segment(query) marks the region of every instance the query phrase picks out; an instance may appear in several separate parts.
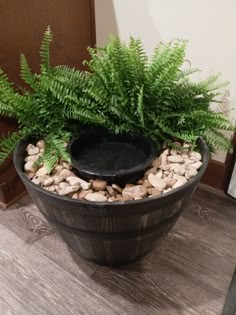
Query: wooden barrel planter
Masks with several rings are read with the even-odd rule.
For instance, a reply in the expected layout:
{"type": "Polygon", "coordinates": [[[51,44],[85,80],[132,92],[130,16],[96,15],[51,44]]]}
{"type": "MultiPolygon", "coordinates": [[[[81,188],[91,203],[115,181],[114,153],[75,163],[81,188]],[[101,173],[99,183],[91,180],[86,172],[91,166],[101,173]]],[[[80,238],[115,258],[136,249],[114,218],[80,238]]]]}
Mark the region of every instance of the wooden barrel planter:
{"type": "Polygon", "coordinates": [[[81,256],[91,261],[101,264],[116,266],[128,263],[136,260],[144,256],[156,247],[162,236],[168,233],[175,223],[190,200],[193,193],[208,164],[209,154],[207,145],[199,138],[198,144],[203,160],[203,164],[198,174],[187,183],[181,187],[157,197],[148,198],[141,200],[110,203],[109,202],[99,203],[72,199],[67,197],[63,197],[45,190],[31,182],[24,173],[23,168],[26,149],[28,142],[24,140],[19,143],[16,148],[14,154],[14,162],[17,171],[28,190],[33,200],[41,212],[45,217],[55,228],[58,233],[73,250],[81,256]]]}

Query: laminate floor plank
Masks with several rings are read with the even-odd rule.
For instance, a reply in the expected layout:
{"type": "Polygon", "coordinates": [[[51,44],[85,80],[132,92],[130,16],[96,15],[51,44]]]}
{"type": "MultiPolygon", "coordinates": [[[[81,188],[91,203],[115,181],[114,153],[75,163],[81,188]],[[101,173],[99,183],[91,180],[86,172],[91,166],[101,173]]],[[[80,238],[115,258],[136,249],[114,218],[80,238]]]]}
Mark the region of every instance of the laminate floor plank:
{"type": "MultiPolygon", "coordinates": [[[[67,314],[115,314],[112,305],[100,295],[91,289],[87,284],[82,282],[44,256],[38,255],[38,251],[33,246],[25,246],[24,242],[4,227],[0,225],[0,237],[1,241],[0,256],[0,272],[1,296],[9,294],[21,305],[16,314],[58,314],[62,315],[67,314]]],[[[14,304],[14,300],[10,302],[14,304]]]]}
{"type": "Polygon", "coordinates": [[[45,256],[66,270],[78,277],[91,277],[95,270],[96,265],[89,263],[77,256],[75,257],[77,262],[76,264],[70,249],[67,246],[55,232],[53,228],[48,224],[42,214],[39,212],[34,204],[30,203],[29,206],[24,205],[14,210],[14,209],[2,212],[0,216],[0,223],[15,234],[24,241],[24,244],[28,246],[37,248],[40,254],[45,256]]]}
{"type": "Polygon", "coordinates": [[[186,210],[175,226],[154,251],[145,258],[133,264],[116,269],[99,266],[84,260],[71,251],[49,225],[28,196],[24,197],[15,205],[4,211],[0,210],[0,315],[21,315],[88,314],[155,315],[220,315],[222,310],[227,293],[236,264],[236,203],[228,198],[223,198],[202,190],[197,190],[191,204],[186,210]]]}

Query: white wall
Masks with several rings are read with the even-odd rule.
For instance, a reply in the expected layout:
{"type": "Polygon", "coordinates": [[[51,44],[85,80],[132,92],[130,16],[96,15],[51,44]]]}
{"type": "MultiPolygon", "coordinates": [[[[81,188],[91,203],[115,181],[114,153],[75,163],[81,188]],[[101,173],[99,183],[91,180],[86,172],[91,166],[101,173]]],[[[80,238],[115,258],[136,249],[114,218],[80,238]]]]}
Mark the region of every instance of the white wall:
{"type": "MultiPolygon", "coordinates": [[[[192,66],[205,70],[200,76],[205,76],[217,72],[221,72],[223,79],[231,81],[230,90],[230,102],[233,109],[230,114],[232,120],[236,121],[236,29],[236,0],[95,0],[96,16],[97,40],[98,45],[103,45],[106,41],[109,34],[118,35],[124,40],[128,40],[130,36],[138,37],[142,39],[148,53],[151,54],[154,47],[159,41],[167,41],[177,38],[183,38],[188,40],[189,44],[187,54],[187,59],[191,60],[192,66]]],[[[224,161],[225,153],[219,152],[216,156],[217,160],[224,161]]]]}

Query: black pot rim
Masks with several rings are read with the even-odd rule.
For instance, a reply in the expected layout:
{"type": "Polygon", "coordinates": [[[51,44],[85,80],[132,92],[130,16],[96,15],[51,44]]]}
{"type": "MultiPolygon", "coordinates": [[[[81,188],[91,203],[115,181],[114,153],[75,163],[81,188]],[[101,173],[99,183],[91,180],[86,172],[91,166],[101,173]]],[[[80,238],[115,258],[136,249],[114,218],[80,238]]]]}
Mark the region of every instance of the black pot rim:
{"type": "Polygon", "coordinates": [[[198,145],[201,144],[203,153],[204,152],[205,156],[202,162],[203,163],[197,175],[191,178],[188,182],[181,186],[169,192],[156,196],[150,198],[146,198],[139,200],[113,201],[115,202],[93,202],[85,200],[72,199],[72,198],[59,195],[48,191],[44,189],[40,186],[35,184],[28,178],[17,160],[18,152],[21,145],[25,142],[29,143],[27,139],[23,139],[18,142],[13,153],[13,162],[16,169],[19,175],[30,185],[35,189],[44,194],[50,197],[54,197],[60,200],[65,201],[70,200],[71,203],[81,205],[89,205],[99,207],[109,206],[120,207],[126,204],[132,205],[139,204],[144,204],[150,202],[150,200],[162,200],[167,198],[172,195],[173,196],[177,194],[181,191],[186,189],[194,183],[194,182],[198,182],[204,173],[207,167],[209,160],[209,149],[205,141],[204,141],[200,136],[197,141],[198,145]]]}
{"type": "MultiPolygon", "coordinates": [[[[142,135],[132,135],[127,134],[115,135],[104,133],[105,137],[107,135],[113,137],[121,138],[123,139],[129,138],[132,140],[141,140],[148,147],[150,152],[149,155],[145,161],[139,164],[129,168],[116,170],[100,170],[96,168],[88,167],[79,163],[74,157],[72,153],[72,147],[75,142],[79,140],[79,137],[74,138],[69,142],[68,146],[68,150],[70,154],[71,158],[71,163],[74,168],[82,175],[86,175],[88,179],[90,175],[92,178],[100,178],[109,181],[115,180],[115,178],[120,178],[131,175],[138,172],[143,171],[149,167],[152,163],[156,157],[158,153],[152,141],[146,137],[142,135]]],[[[96,137],[96,129],[92,131],[92,135],[96,137]]],[[[87,136],[85,132],[82,136],[87,136]]],[[[99,138],[103,136],[99,135],[98,136],[99,138]]]]}

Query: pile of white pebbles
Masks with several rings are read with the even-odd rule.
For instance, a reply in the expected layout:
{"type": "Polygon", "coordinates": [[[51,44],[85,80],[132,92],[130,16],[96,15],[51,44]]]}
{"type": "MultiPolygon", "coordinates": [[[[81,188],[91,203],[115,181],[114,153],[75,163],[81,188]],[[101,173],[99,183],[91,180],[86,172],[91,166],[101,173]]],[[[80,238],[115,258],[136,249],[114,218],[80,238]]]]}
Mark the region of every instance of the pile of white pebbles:
{"type": "Polygon", "coordinates": [[[171,191],[183,185],[193,177],[197,175],[198,171],[202,165],[202,157],[200,153],[190,150],[190,146],[186,144],[175,143],[176,147],[181,149],[167,149],[158,157],[154,161],[151,168],[147,170],[143,178],[138,180],[136,184],[131,184],[127,183],[125,187],[120,187],[115,184],[108,184],[106,181],[98,179],[86,181],[79,177],[72,171],[72,167],[68,162],[60,161],[55,167],[53,171],[49,174],[45,166],[41,165],[35,168],[35,163],[44,149],[45,142],[41,140],[34,145],[30,143],[27,147],[27,154],[25,161],[24,169],[27,176],[34,184],[39,185],[46,190],[61,196],[66,196],[74,199],[85,200],[93,202],[109,202],[133,200],[139,200],[150,197],[158,196],[171,191]]]}

